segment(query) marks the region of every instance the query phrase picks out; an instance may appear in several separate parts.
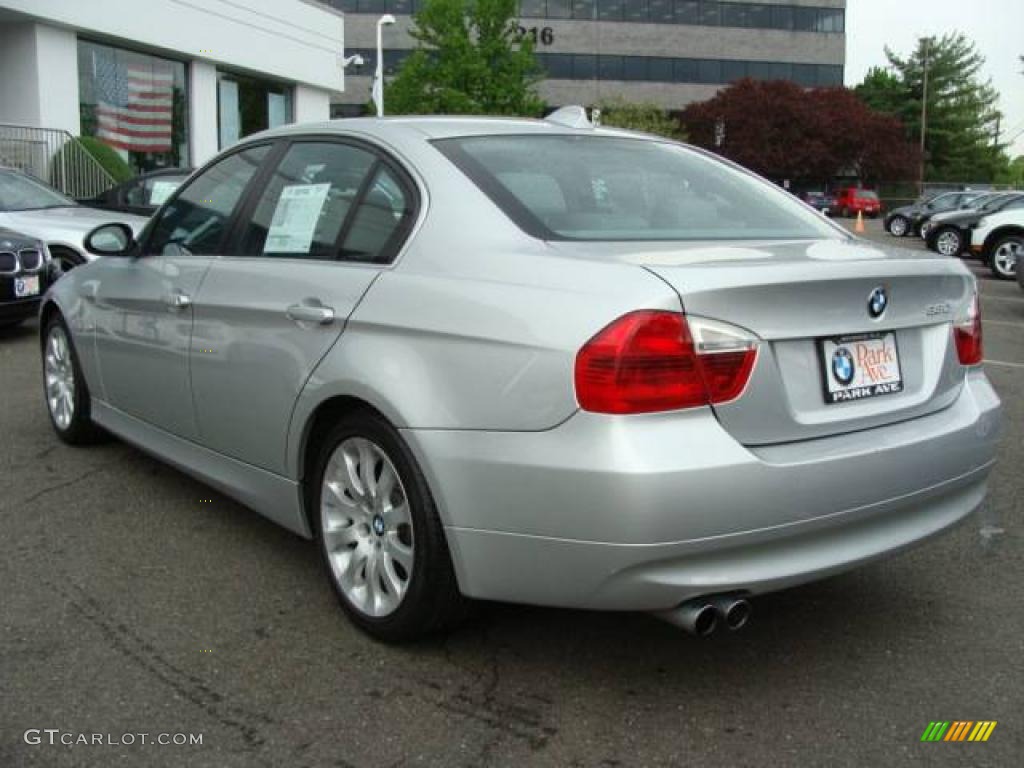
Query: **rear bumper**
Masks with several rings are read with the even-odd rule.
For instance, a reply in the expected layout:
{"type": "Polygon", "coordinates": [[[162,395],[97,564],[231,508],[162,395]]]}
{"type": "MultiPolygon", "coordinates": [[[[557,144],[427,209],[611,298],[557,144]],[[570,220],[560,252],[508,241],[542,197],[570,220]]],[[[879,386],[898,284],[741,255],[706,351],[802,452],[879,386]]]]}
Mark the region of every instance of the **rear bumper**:
{"type": "Polygon", "coordinates": [[[982,504],[994,459],[1001,415],[1000,402],[982,372],[971,372],[957,402],[938,413],[874,430],[752,450],[734,442],[708,410],[625,418],[581,413],[548,432],[508,433],[409,430],[404,433],[427,475],[441,511],[462,592],[477,598],[594,609],[661,610],[698,595],[724,591],[765,592],[814,580],[904,548],[954,525],[982,504]]]}

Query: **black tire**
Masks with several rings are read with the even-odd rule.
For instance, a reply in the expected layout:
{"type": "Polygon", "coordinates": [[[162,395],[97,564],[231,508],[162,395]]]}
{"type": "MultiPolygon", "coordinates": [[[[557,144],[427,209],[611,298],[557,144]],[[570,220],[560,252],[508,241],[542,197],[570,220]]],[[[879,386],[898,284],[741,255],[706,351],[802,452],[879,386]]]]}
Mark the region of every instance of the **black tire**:
{"type": "Polygon", "coordinates": [[[845,207],[841,209],[841,217],[844,218],[850,218],[850,212],[849,208],[845,207]]]}
{"type": "Polygon", "coordinates": [[[327,435],[322,445],[307,497],[312,501],[311,514],[322,563],[329,581],[345,613],[353,623],[372,637],[385,642],[402,642],[451,629],[464,619],[470,603],[459,591],[443,527],[426,480],[414,456],[397,431],[381,416],[371,410],[360,410],[344,416],[327,435]],[[324,476],[329,461],[336,448],[345,440],[354,437],[369,440],[382,449],[396,469],[404,489],[412,520],[414,561],[406,593],[392,613],[382,617],[370,616],[351,603],[339,584],[331,564],[325,543],[321,506],[324,476]]]}
{"type": "Polygon", "coordinates": [[[965,243],[965,239],[959,228],[952,226],[944,226],[933,232],[928,233],[927,243],[930,249],[945,256],[954,257],[960,257],[963,253],[965,243]],[[946,248],[948,252],[944,253],[942,248],[946,248]]]}
{"type": "Polygon", "coordinates": [[[44,400],[51,425],[60,440],[71,445],[87,445],[102,441],[107,434],[91,420],[91,398],[81,368],[72,337],[63,319],[59,314],[54,314],[48,321],[41,335],[41,347],[44,374],[43,383],[44,400]],[[63,427],[57,422],[50,406],[47,390],[46,367],[47,348],[54,329],[60,329],[65,336],[74,380],[73,392],[74,405],[69,423],[63,427]]]}
{"type": "Polygon", "coordinates": [[[1009,235],[996,241],[989,252],[988,264],[994,276],[1002,280],[1016,280],[1018,263],[1011,268],[1007,267],[1000,253],[1003,248],[1016,246],[1018,252],[1024,251],[1024,236],[1018,235],[1009,235]]]}

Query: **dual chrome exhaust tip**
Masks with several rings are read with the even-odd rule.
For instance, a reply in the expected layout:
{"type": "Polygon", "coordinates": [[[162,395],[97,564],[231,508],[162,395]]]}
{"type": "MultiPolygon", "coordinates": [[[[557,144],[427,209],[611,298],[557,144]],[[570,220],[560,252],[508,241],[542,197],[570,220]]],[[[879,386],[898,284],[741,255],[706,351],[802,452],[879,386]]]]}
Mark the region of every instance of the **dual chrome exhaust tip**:
{"type": "Polygon", "coordinates": [[[657,613],[660,618],[697,636],[704,637],[711,635],[720,625],[732,631],[740,629],[747,624],[751,615],[751,604],[743,597],[732,595],[715,595],[690,600],[671,610],[657,613]]]}

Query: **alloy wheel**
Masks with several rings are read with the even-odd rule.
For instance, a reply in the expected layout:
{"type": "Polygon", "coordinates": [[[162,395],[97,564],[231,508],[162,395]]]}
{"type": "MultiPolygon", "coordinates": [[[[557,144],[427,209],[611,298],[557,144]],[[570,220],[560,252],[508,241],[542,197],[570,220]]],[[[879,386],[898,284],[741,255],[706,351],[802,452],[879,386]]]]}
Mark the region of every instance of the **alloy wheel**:
{"type": "Polygon", "coordinates": [[[1005,240],[997,246],[993,253],[992,260],[993,270],[1001,277],[1009,279],[1015,277],[1018,259],[1024,254],[1024,242],[1016,240],[1005,240]]]}
{"type": "Polygon", "coordinates": [[[908,221],[899,215],[890,222],[890,232],[893,236],[902,237],[906,235],[908,228],[908,221]]]}
{"type": "Polygon", "coordinates": [[[939,234],[936,240],[936,249],[939,254],[946,256],[956,256],[960,253],[961,247],[961,237],[955,230],[948,230],[939,234]]]}
{"type": "Polygon", "coordinates": [[[385,617],[397,610],[408,590],[413,573],[414,551],[412,515],[405,489],[394,464],[381,447],[366,438],[350,437],[341,442],[330,456],[324,472],[321,496],[321,527],[323,543],[333,578],[349,603],[362,614],[375,618],[385,617]]]}
{"type": "Polygon", "coordinates": [[[48,408],[55,423],[60,430],[66,430],[70,427],[75,411],[75,384],[74,371],[68,339],[63,329],[58,324],[51,328],[47,338],[44,362],[44,373],[48,408]]]}

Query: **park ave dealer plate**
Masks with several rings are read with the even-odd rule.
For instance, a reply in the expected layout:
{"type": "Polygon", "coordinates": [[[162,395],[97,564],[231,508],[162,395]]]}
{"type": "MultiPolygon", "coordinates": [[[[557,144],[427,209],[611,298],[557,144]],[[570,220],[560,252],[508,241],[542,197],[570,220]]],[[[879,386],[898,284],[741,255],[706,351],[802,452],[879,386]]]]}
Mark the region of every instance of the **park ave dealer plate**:
{"type": "Polygon", "coordinates": [[[889,332],[819,340],[824,378],[824,395],[827,404],[855,401],[873,397],[901,392],[903,387],[899,356],[895,333],[889,332]]]}

